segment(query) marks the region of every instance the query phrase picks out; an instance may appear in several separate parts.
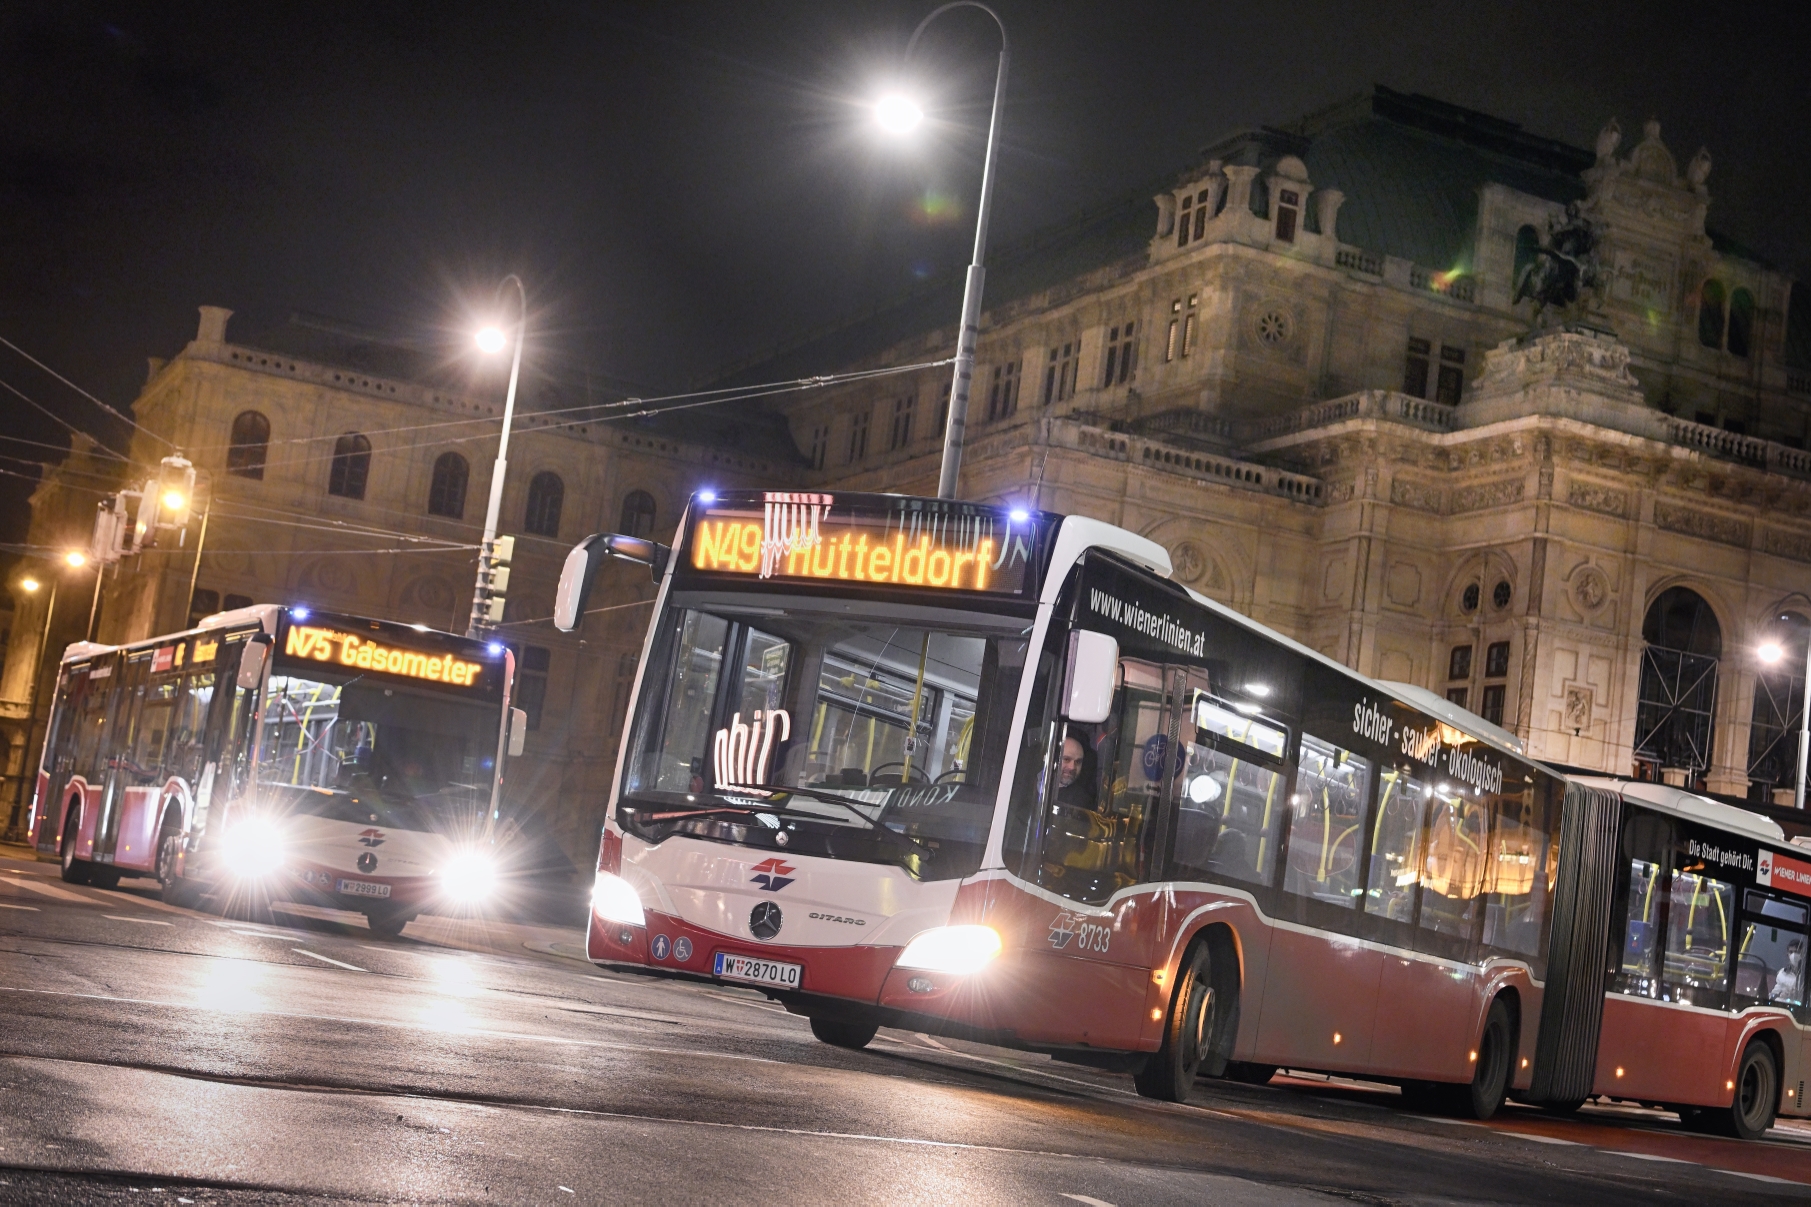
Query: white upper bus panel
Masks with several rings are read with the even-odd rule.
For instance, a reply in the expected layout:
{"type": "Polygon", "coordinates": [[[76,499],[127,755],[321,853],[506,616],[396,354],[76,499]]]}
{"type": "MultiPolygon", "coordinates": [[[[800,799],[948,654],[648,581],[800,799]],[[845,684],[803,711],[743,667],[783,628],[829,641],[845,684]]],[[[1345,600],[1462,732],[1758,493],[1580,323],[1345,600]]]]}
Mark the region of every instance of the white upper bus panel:
{"type": "Polygon", "coordinates": [[[1785,841],[1784,831],[1777,823],[1763,816],[1665,784],[1591,777],[1570,777],[1581,785],[1620,795],[1626,799],[1720,828],[1740,832],[1749,836],[1781,843],[1785,841]]]}
{"type": "Polygon", "coordinates": [[[1380,681],[1381,686],[1395,693],[1401,701],[1467,732],[1492,739],[1497,744],[1508,748],[1519,755],[1524,754],[1525,746],[1519,737],[1472,712],[1456,705],[1434,692],[1420,686],[1394,681],[1380,681]]]}
{"type": "Polygon", "coordinates": [[[1172,565],[1168,552],[1159,544],[1119,527],[1085,517],[1072,515],[1064,518],[1055,541],[1040,603],[1053,603],[1071,569],[1089,549],[1099,549],[1115,553],[1167,579],[1171,577],[1172,565]]]}

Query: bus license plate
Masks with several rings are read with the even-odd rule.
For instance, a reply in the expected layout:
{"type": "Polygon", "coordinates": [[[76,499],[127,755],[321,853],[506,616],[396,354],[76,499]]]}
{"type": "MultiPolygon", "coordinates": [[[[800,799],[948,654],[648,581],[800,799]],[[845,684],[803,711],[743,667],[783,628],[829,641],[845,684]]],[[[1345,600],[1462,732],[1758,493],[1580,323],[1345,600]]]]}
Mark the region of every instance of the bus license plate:
{"type": "Polygon", "coordinates": [[[714,973],[719,977],[798,989],[801,983],[802,965],[780,962],[719,952],[715,956],[714,973]]]}
{"type": "Polygon", "coordinates": [[[391,894],[391,885],[385,884],[339,879],[336,888],[339,893],[349,895],[380,898],[388,898],[391,894]]]}

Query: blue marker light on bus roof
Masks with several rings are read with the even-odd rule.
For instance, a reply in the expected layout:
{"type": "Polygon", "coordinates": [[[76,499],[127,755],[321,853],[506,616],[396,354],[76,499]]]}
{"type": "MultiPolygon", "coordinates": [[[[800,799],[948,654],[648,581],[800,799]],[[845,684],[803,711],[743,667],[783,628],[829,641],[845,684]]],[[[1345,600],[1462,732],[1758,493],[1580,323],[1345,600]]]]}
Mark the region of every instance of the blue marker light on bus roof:
{"type": "Polygon", "coordinates": [[[1009,511],[1009,518],[1014,522],[1021,522],[1026,521],[1029,517],[1029,512],[1025,508],[1019,507],[1015,507],[1009,511]]]}
{"type": "Polygon", "coordinates": [[[711,489],[705,489],[698,492],[697,498],[703,503],[710,504],[716,502],[718,493],[711,489]]]}
{"type": "Polygon", "coordinates": [[[291,609],[291,615],[293,619],[304,621],[308,619],[310,615],[310,609],[305,606],[298,606],[291,609]]]}
{"type": "Polygon", "coordinates": [[[487,644],[486,648],[488,653],[493,656],[500,656],[504,651],[504,647],[503,643],[496,641],[492,641],[487,644]]]}

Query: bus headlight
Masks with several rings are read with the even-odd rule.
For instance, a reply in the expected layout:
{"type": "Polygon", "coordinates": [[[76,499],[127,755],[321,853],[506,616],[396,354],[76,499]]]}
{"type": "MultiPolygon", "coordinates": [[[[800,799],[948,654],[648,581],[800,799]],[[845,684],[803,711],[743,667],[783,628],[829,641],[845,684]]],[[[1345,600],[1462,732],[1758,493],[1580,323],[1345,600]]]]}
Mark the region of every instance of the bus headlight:
{"type": "Polygon", "coordinates": [[[267,876],[279,870],[285,862],[285,842],[282,830],[267,818],[253,817],[240,820],[231,826],[223,836],[221,854],[228,871],[234,876],[249,879],[267,876]]]}
{"type": "Polygon", "coordinates": [[[448,896],[459,902],[473,904],[486,900],[495,893],[498,878],[495,862],[485,853],[478,851],[465,851],[454,856],[441,870],[442,888],[448,896]]]}
{"type": "Polygon", "coordinates": [[[897,967],[961,975],[979,972],[1003,950],[1000,935],[990,926],[973,924],[941,927],[920,933],[909,942],[897,962],[897,967]]]}
{"type": "Polygon", "coordinates": [[[645,925],[645,915],[640,898],[633,886],[620,876],[606,872],[597,872],[592,897],[592,909],[597,916],[608,921],[635,926],[645,925]]]}

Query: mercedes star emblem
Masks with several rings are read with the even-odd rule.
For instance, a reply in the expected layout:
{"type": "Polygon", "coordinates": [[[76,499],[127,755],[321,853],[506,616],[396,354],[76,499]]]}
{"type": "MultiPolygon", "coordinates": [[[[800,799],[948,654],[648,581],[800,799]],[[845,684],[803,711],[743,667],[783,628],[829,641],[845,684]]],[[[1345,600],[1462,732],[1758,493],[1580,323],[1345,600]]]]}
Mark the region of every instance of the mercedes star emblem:
{"type": "Polygon", "coordinates": [[[377,857],[370,850],[360,854],[357,860],[357,866],[360,871],[367,873],[373,872],[377,866],[377,857]]]}
{"type": "Polygon", "coordinates": [[[750,915],[750,932],[758,939],[767,940],[772,938],[780,932],[783,920],[780,908],[772,902],[763,901],[754,907],[750,915]]]}

